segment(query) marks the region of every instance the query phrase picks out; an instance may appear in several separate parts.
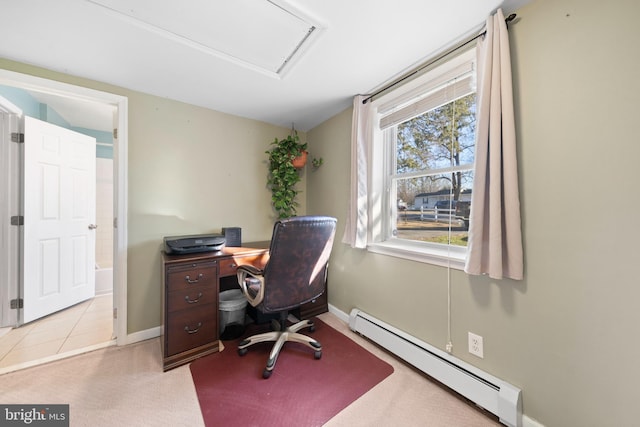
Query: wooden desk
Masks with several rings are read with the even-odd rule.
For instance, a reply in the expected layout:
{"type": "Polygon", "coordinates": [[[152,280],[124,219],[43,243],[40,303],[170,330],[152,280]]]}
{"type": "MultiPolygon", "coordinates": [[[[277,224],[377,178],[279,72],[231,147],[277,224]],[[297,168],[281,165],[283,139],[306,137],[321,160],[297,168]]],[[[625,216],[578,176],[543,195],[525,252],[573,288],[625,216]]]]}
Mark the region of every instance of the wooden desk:
{"type": "MultiPolygon", "coordinates": [[[[162,281],[163,293],[162,304],[163,310],[161,343],[163,355],[163,367],[165,371],[190,362],[200,357],[219,351],[219,291],[238,288],[236,273],[238,266],[250,264],[260,268],[264,267],[269,258],[269,241],[246,243],[247,247],[225,247],[223,251],[182,255],[169,255],[163,252],[162,257],[162,281]]],[[[299,320],[307,319],[328,311],[328,291],[317,299],[301,306],[292,312],[299,320]]]]}
{"type": "Polygon", "coordinates": [[[236,275],[237,266],[251,264],[259,268],[263,268],[268,259],[268,244],[267,247],[229,247],[217,252],[202,253],[186,255],[174,255],[162,254],[163,308],[161,341],[163,354],[163,367],[165,371],[187,363],[195,359],[219,351],[219,303],[220,279],[236,275]]]}

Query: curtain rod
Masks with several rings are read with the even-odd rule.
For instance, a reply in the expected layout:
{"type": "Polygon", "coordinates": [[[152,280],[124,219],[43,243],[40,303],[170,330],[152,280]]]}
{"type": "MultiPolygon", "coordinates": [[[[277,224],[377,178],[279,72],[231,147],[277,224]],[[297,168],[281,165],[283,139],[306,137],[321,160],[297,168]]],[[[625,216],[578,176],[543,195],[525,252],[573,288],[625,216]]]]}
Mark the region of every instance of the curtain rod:
{"type": "MultiPolygon", "coordinates": [[[[460,49],[472,42],[485,35],[486,34],[486,30],[455,47],[452,48],[428,63],[420,67],[390,84],[379,90],[374,93],[363,100],[362,103],[365,104],[369,101],[374,97],[383,92],[395,86],[418,73],[424,69],[430,66],[443,58],[460,49]]],[[[517,15],[514,12],[504,19],[507,24],[515,19],[517,15]]]]}

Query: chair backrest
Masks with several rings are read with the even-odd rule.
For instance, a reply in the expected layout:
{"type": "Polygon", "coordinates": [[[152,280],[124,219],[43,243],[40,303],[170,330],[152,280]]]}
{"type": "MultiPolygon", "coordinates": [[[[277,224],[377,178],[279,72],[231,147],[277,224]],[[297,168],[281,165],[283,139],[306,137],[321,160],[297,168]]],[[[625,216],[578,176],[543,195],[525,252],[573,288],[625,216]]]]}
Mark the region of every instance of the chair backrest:
{"type": "Polygon", "coordinates": [[[265,296],[259,308],[264,312],[275,312],[291,309],[310,301],[321,295],[325,290],[326,269],[334,241],[337,220],[331,217],[321,216],[301,216],[277,221],[274,226],[270,249],[270,257],[264,269],[264,276],[265,296]]]}

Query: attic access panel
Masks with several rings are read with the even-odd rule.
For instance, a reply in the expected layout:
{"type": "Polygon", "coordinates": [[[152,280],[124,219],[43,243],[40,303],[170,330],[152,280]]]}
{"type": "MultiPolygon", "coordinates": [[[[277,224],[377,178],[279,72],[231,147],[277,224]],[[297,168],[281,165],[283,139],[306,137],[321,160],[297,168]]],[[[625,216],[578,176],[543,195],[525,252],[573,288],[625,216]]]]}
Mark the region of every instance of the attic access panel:
{"type": "Polygon", "coordinates": [[[229,1],[191,0],[186,2],[147,0],[85,0],[132,24],[163,37],[176,41],[184,45],[274,77],[280,77],[304,51],[319,31],[319,25],[283,0],[237,0],[229,1]]]}

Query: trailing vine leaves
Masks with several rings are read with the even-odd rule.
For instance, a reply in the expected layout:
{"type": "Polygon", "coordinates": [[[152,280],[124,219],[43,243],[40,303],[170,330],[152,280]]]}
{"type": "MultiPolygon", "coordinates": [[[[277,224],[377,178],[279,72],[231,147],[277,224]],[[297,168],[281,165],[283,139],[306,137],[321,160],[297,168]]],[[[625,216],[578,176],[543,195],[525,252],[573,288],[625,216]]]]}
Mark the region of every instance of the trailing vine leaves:
{"type": "Polygon", "coordinates": [[[280,219],[296,216],[296,208],[298,205],[295,198],[300,191],[296,189],[296,185],[301,179],[299,172],[293,165],[293,159],[306,150],[307,144],[301,144],[296,131],[292,134],[283,139],[279,140],[276,137],[271,144],[273,148],[265,153],[269,155],[269,173],[267,184],[272,193],[272,204],[280,219]]]}

